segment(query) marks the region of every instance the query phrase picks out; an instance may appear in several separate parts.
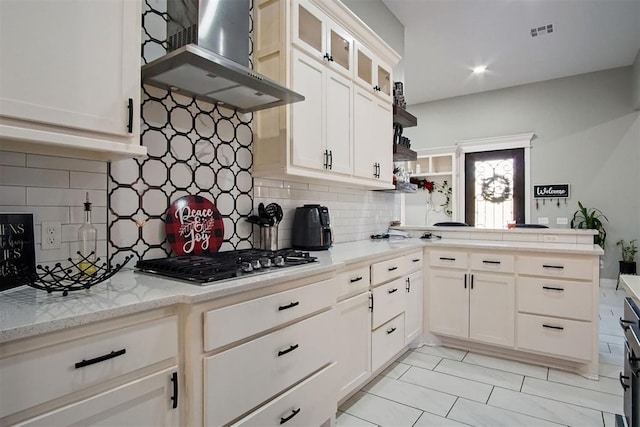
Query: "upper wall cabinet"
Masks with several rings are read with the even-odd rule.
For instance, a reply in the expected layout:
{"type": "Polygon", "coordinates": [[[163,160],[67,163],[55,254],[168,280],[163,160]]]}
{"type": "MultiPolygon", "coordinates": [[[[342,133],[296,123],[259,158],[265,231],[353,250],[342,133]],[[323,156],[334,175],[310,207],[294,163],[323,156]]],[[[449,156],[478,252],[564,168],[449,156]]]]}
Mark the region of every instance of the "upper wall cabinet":
{"type": "Polygon", "coordinates": [[[392,101],[392,74],[389,66],[369,52],[367,48],[357,42],[355,52],[355,80],[362,85],[372,90],[385,100],[392,101]]]}
{"type": "Polygon", "coordinates": [[[350,78],[352,74],[353,50],[353,37],[346,31],[306,0],[294,1],[293,7],[292,34],[292,40],[295,45],[321,61],[325,61],[329,67],[350,78]]]}
{"type": "Polygon", "coordinates": [[[254,116],[253,175],[259,177],[310,182],[323,181],[371,189],[392,189],[392,134],[391,75],[390,71],[400,58],[378,36],[338,0],[258,0],[254,9],[254,66],[258,71],[304,95],[306,101],[286,106],[257,112],[254,116]],[[371,57],[371,78],[387,81],[380,91],[373,88],[378,84],[365,84],[356,77],[355,45],[371,57]]]}
{"type": "Polygon", "coordinates": [[[74,157],[106,160],[146,155],[146,148],[140,145],[140,64],[141,2],[126,0],[96,0],[88,2],[81,0],[54,1],[42,0],[3,0],[0,4],[0,56],[2,60],[2,71],[0,75],[0,149],[74,157]]]}

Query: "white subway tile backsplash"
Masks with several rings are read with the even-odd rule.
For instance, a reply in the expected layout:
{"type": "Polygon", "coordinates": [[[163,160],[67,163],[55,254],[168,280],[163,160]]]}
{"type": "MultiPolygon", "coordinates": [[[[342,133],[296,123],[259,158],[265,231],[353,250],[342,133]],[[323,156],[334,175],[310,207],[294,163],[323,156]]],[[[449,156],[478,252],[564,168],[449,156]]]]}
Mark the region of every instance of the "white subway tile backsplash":
{"type": "Polygon", "coordinates": [[[67,171],[21,167],[0,166],[0,181],[5,185],[28,186],[50,187],[69,188],[69,172],[67,171]]]}
{"type": "Polygon", "coordinates": [[[80,171],[100,173],[107,173],[107,162],[85,160],[39,155],[31,154],[27,154],[27,167],[32,168],[53,169],[73,171],[80,171]]]}
{"type": "Polygon", "coordinates": [[[0,165],[15,166],[26,166],[26,153],[20,153],[4,151],[0,151],[0,165]]]}
{"type": "Polygon", "coordinates": [[[98,173],[80,172],[70,171],[70,177],[69,184],[70,188],[85,189],[92,189],[107,190],[107,178],[105,174],[98,173]]]}
{"type": "MultiPolygon", "coordinates": [[[[26,189],[23,187],[16,187],[10,186],[0,185],[0,206],[19,205],[26,205],[26,189]]],[[[0,184],[4,184],[1,180],[0,184]]]]}
{"type": "Polygon", "coordinates": [[[82,206],[85,201],[87,192],[89,193],[89,197],[93,207],[106,207],[107,195],[106,191],[98,190],[70,189],[44,188],[29,187],[27,189],[27,205],[62,206],[82,206]]]}

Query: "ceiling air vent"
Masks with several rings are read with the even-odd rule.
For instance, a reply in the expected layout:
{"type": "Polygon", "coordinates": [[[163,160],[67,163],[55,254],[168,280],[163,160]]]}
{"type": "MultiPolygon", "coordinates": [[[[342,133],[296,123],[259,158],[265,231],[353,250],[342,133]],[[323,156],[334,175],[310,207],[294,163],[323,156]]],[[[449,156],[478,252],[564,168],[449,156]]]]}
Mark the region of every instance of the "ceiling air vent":
{"type": "Polygon", "coordinates": [[[531,36],[532,37],[536,37],[539,35],[549,34],[553,32],[554,31],[553,24],[548,24],[546,25],[540,26],[536,28],[532,28],[530,32],[531,36]]]}

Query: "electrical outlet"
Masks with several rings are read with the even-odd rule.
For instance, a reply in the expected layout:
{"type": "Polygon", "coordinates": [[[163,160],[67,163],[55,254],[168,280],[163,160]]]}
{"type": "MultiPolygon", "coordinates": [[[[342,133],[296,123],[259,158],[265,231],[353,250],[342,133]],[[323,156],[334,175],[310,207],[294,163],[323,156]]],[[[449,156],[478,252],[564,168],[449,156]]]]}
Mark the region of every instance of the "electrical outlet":
{"type": "Polygon", "coordinates": [[[46,222],[42,222],[41,242],[41,246],[43,250],[50,249],[59,249],[61,246],[61,222],[46,222]]]}
{"type": "Polygon", "coordinates": [[[549,218],[547,217],[539,217],[538,220],[538,224],[548,224],[549,222],[549,218]]]}
{"type": "Polygon", "coordinates": [[[564,217],[557,217],[556,221],[558,225],[567,225],[568,223],[568,218],[564,217]]]}

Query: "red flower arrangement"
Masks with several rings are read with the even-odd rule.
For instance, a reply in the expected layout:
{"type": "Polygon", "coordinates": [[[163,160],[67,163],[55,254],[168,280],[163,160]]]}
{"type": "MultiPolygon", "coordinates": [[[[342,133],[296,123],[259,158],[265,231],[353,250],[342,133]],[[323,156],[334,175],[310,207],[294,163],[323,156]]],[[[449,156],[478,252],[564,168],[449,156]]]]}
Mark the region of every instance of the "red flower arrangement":
{"type": "Polygon", "coordinates": [[[434,191],[435,187],[435,183],[431,181],[425,180],[424,183],[424,189],[431,193],[434,191]]]}

